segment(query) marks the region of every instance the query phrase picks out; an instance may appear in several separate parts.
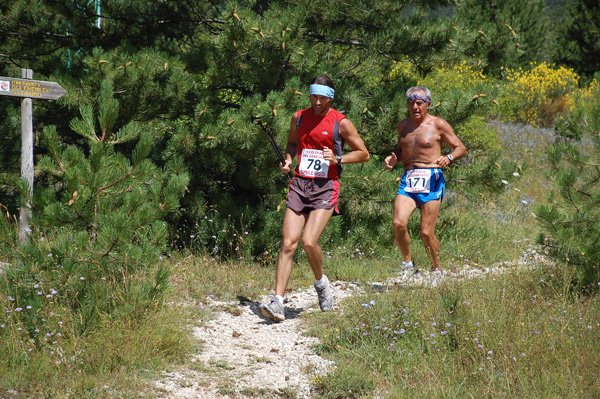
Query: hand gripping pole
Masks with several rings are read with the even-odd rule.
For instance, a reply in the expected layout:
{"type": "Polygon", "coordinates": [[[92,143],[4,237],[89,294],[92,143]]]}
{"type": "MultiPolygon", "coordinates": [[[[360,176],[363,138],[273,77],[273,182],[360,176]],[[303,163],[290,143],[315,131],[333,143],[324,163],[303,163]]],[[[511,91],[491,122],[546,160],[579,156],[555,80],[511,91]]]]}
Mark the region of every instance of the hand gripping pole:
{"type": "MultiPolygon", "coordinates": [[[[275,140],[272,129],[270,124],[271,120],[271,116],[253,116],[252,120],[255,125],[259,125],[264,132],[266,133],[270,140],[271,145],[277,156],[281,164],[285,164],[285,159],[281,150],[275,140]]],[[[294,177],[293,173],[290,171],[288,175],[290,179],[294,177]]]]}

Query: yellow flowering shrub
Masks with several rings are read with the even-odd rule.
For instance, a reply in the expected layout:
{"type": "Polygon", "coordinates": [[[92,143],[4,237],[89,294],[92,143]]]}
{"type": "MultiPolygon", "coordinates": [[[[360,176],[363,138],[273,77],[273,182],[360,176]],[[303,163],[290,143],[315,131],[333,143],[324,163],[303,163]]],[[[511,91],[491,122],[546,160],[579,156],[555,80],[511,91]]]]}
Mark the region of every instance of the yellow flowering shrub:
{"type": "Polygon", "coordinates": [[[600,81],[595,78],[591,82],[587,87],[580,90],[577,99],[586,111],[590,111],[591,105],[600,101],[600,81]]]}
{"type": "Polygon", "coordinates": [[[433,91],[443,93],[457,88],[466,89],[474,94],[481,93],[479,89],[488,85],[492,82],[484,75],[482,70],[467,61],[463,61],[459,63],[447,65],[443,63],[438,67],[434,68],[435,69],[419,82],[419,85],[427,86],[433,91]]]}
{"type": "MultiPolygon", "coordinates": [[[[387,77],[391,79],[395,78],[401,75],[410,77],[411,75],[415,74],[415,68],[413,64],[409,62],[401,62],[393,61],[393,66],[390,70],[387,77]]],[[[381,78],[383,81],[386,77],[382,75],[381,78]]]]}
{"type": "Polygon", "coordinates": [[[502,113],[505,118],[521,123],[547,127],[552,126],[557,115],[562,112],[570,110],[572,103],[572,95],[578,89],[579,76],[570,68],[549,66],[546,62],[535,65],[531,64],[532,68],[528,70],[519,69],[515,70],[508,70],[505,86],[505,94],[502,99],[502,113]]]}
{"type": "Polygon", "coordinates": [[[381,79],[393,79],[399,76],[410,77],[415,78],[416,84],[430,88],[433,98],[439,100],[445,98],[447,93],[459,91],[463,92],[470,98],[477,94],[487,93],[496,82],[484,75],[482,70],[472,62],[462,61],[458,63],[440,63],[440,65],[435,67],[424,77],[413,64],[406,62],[394,62],[394,65],[386,76],[382,74],[381,79]]]}

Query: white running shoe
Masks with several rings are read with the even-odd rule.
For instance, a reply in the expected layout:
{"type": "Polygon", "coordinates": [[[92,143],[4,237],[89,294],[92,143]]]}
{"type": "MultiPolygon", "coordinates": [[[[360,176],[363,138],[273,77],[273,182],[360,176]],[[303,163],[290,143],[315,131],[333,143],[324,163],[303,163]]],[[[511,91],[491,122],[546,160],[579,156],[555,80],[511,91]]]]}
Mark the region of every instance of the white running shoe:
{"type": "Polygon", "coordinates": [[[417,264],[413,261],[405,262],[407,261],[402,261],[401,270],[401,272],[408,272],[409,275],[420,275],[420,272],[416,265],[417,264]]]}
{"type": "Polygon", "coordinates": [[[270,304],[260,304],[259,309],[262,315],[265,317],[278,322],[285,320],[284,308],[282,303],[278,300],[276,298],[272,298],[270,304]]]}
{"type": "Polygon", "coordinates": [[[322,311],[328,311],[332,309],[334,300],[333,297],[332,292],[329,286],[329,282],[327,277],[324,274],[323,276],[325,279],[325,283],[323,286],[319,286],[315,282],[314,286],[318,295],[319,303],[320,307],[322,311]]]}

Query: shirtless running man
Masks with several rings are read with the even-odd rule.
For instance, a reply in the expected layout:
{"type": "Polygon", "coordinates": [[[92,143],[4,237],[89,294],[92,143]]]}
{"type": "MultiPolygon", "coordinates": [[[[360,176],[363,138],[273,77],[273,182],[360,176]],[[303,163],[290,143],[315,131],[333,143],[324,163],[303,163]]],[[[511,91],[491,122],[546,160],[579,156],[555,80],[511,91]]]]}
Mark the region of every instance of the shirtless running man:
{"type": "Polygon", "coordinates": [[[413,262],[410,247],[410,237],[407,227],[410,216],[419,207],[421,211],[420,235],[432,264],[432,271],[439,270],[440,260],[440,245],[435,235],[435,227],[445,189],[445,184],[442,169],[466,154],[466,149],[447,121],[441,118],[428,114],[428,109],[431,102],[431,91],[422,85],[408,88],[406,94],[410,117],[401,121],[398,125],[398,145],[392,154],[385,159],[385,166],[390,171],[401,161],[405,171],[395,199],[393,222],[395,241],[403,255],[403,269],[416,268],[413,262]],[[447,155],[441,155],[443,142],[453,150],[447,155]]]}

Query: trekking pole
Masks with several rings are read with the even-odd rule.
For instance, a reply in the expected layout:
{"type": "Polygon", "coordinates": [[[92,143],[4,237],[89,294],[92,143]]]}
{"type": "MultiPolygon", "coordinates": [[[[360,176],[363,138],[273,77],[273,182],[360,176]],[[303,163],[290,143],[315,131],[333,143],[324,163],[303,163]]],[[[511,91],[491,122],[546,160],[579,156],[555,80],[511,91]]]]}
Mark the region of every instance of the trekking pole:
{"type": "MultiPolygon", "coordinates": [[[[268,116],[253,116],[252,119],[253,123],[260,126],[265,133],[266,133],[270,140],[271,145],[276,154],[280,162],[283,166],[285,163],[285,159],[281,150],[275,140],[269,121],[270,117],[268,116]]],[[[290,171],[288,175],[290,179],[294,177],[293,173],[290,171]]]]}

